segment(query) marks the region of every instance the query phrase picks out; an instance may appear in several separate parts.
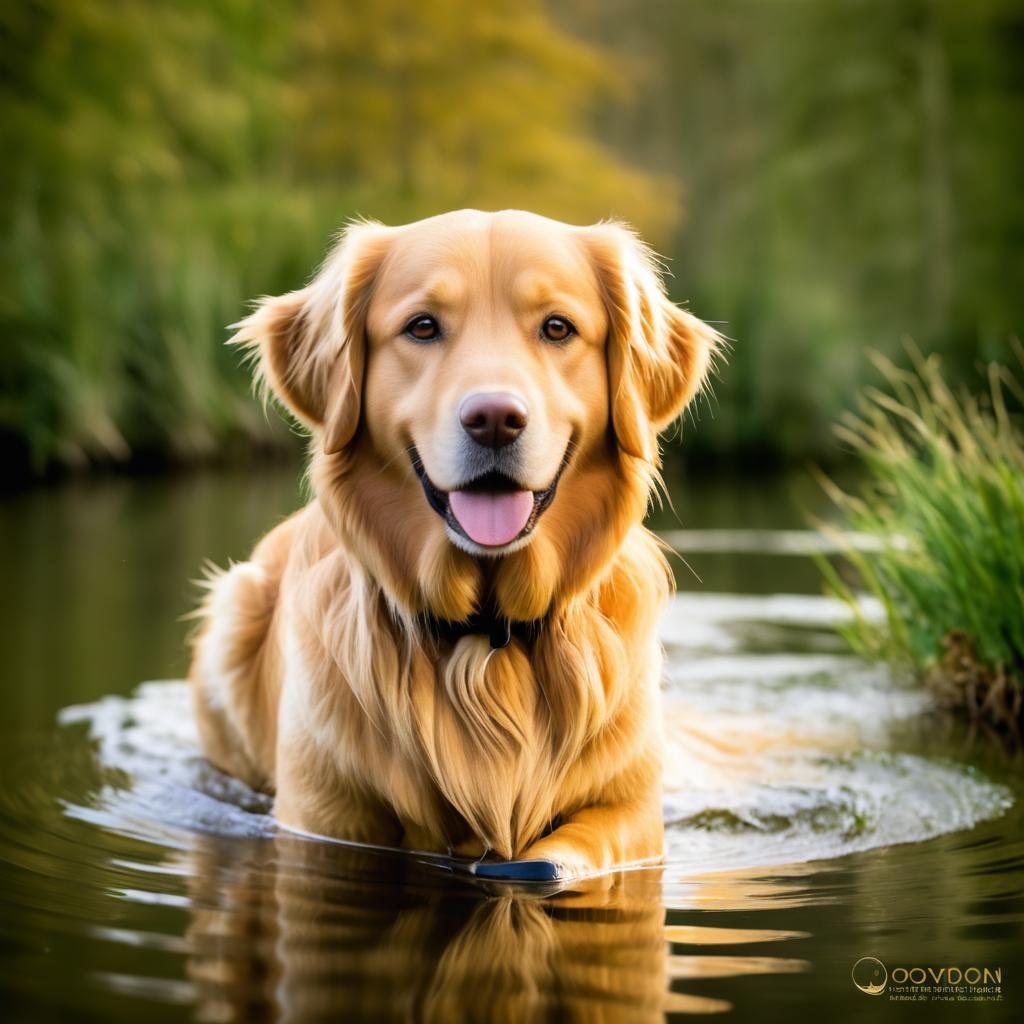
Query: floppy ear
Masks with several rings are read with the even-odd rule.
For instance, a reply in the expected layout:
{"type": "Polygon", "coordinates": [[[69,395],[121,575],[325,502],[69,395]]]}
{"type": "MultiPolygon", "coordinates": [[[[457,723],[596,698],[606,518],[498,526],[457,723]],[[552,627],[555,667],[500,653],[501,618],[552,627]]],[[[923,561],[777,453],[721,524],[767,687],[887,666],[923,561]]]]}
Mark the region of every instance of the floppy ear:
{"type": "Polygon", "coordinates": [[[626,453],[653,463],[657,457],[657,434],[677,418],[704,383],[721,335],[668,299],[653,252],[628,228],[615,224],[601,224],[585,230],[586,242],[604,294],[610,320],[607,349],[612,424],[619,446],[626,453]]]}
{"type": "Polygon", "coordinates": [[[248,347],[257,355],[257,376],[303,424],[322,435],[325,452],[333,455],[352,441],[359,423],[366,354],[365,319],[375,277],[389,245],[390,229],[375,223],[358,223],[347,228],[312,282],[301,290],[261,300],[256,310],[239,324],[230,342],[248,347]]]}

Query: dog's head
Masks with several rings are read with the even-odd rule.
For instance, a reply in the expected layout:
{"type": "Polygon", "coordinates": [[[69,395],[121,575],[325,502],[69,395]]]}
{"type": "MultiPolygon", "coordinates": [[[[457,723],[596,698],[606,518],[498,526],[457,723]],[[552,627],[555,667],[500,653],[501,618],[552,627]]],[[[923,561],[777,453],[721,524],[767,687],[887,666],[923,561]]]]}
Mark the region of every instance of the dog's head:
{"type": "Polygon", "coordinates": [[[657,434],[682,411],[704,380],[717,337],[714,331],[668,300],[651,255],[633,233],[615,223],[576,228],[524,212],[460,211],[395,228],[367,222],[349,228],[310,286],[266,301],[242,324],[236,339],[259,348],[261,372],[276,395],[313,432],[313,483],[332,523],[380,582],[398,610],[464,619],[489,587],[509,618],[535,619],[600,575],[631,527],[642,518],[658,457],[657,434]]]}

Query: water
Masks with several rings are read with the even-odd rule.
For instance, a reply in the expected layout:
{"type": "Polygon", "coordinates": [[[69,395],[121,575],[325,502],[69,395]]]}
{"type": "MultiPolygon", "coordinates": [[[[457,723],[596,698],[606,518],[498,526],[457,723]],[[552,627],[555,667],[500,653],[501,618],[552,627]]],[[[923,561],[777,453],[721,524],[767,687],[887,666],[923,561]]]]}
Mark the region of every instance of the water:
{"type": "Polygon", "coordinates": [[[668,661],[665,696],[667,864],[554,892],[479,884],[442,861],[307,841],[275,830],[267,798],[216,772],[198,756],[183,674],[188,582],[204,558],[243,557],[254,538],[300,501],[293,468],[154,481],[111,481],[29,493],[0,503],[5,716],[0,726],[0,972],[5,1020],[549,1020],[656,1021],[669,1014],[771,1019],[811,1010],[849,1021],[910,1014],[892,977],[880,997],[858,991],[850,976],[861,957],[876,957],[888,967],[999,969],[1003,1002],[928,1001],[927,1018],[1013,1020],[1024,1006],[1024,795],[1019,766],[996,745],[935,714],[919,689],[849,655],[834,630],[845,610],[820,595],[817,573],[805,558],[814,536],[792,533],[817,497],[792,481],[673,483],[677,519],[664,510],[654,525],[675,529],[691,569],[678,565],[681,592],[662,623],[668,661]]]}

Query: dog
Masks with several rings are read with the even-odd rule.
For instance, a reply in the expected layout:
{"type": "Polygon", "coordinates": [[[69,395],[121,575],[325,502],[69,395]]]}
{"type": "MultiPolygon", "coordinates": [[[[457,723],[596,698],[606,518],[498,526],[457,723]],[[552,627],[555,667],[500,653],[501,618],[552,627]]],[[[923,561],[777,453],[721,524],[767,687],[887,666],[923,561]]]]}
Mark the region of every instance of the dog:
{"type": "Polygon", "coordinates": [[[575,227],[525,212],[465,210],[395,227],[365,221],[350,225],[308,287],[261,301],[231,339],[253,356],[259,381],[309,430],[311,502],[264,537],[250,558],[210,580],[190,670],[201,745],[213,765],[275,795],[275,816],[287,829],[359,842],[441,852],[470,859],[481,876],[502,879],[571,879],[662,856],[659,617],[673,579],[657,539],[641,525],[659,472],[658,436],[702,388],[719,341],[717,332],[668,299],[653,255],[632,231],[617,222],[575,227]]]}

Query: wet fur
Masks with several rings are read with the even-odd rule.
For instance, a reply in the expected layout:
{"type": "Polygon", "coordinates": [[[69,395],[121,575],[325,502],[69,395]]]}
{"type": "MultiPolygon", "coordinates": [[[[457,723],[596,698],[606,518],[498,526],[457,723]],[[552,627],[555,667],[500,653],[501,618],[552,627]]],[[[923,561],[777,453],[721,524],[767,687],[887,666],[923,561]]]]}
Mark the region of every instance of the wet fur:
{"type": "Polygon", "coordinates": [[[253,349],[266,384],[311,431],[312,503],[263,538],[250,559],[211,581],[191,672],[202,745],[215,765],[276,794],[275,815],[293,828],[359,841],[554,862],[564,876],[578,876],[661,855],[658,617],[671,588],[671,576],[656,541],[641,525],[657,470],[657,433],[680,412],[703,382],[717,339],[713,331],[667,300],[649,254],[630,232],[614,224],[575,229],[528,215],[462,212],[412,226],[468,245],[480,234],[460,234],[466,218],[506,218],[512,240],[557,233],[590,266],[603,308],[593,315],[604,327],[605,397],[591,400],[586,444],[575,446],[558,494],[527,544],[499,558],[477,558],[451,543],[425,500],[403,450],[382,450],[367,410],[386,420],[388,405],[366,406],[368,309],[402,230],[367,224],[350,229],[310,287],[263,303],[241,326],[237,340],[253,349]],[[485,637],[466,636],[452,646],[436,641],[417,624],[422,611],[450,620],[466,619],[489,592],[509,619],[545,621],[534,642],[492,651],[485,637]]]}

